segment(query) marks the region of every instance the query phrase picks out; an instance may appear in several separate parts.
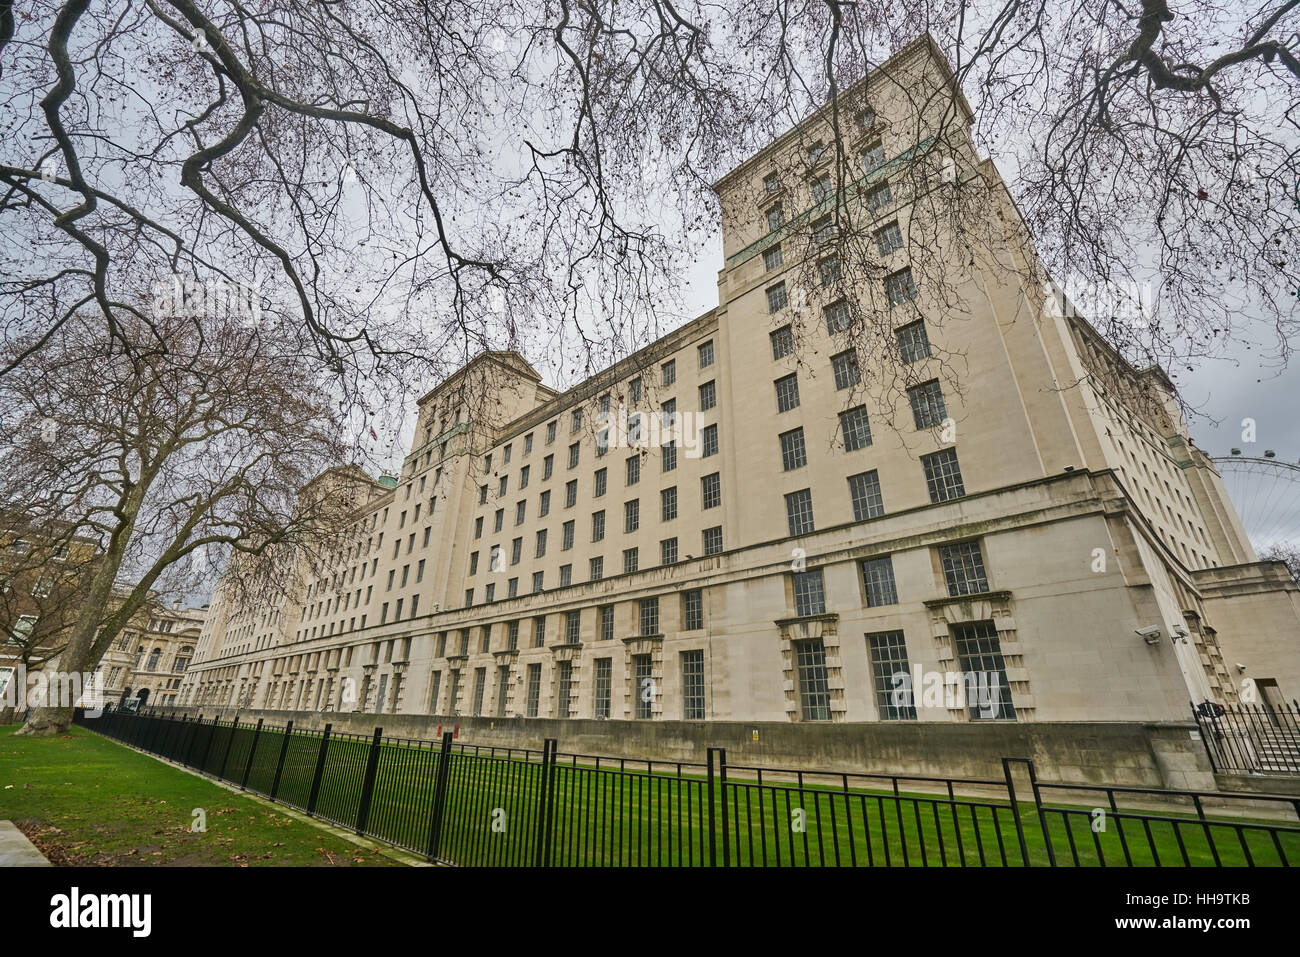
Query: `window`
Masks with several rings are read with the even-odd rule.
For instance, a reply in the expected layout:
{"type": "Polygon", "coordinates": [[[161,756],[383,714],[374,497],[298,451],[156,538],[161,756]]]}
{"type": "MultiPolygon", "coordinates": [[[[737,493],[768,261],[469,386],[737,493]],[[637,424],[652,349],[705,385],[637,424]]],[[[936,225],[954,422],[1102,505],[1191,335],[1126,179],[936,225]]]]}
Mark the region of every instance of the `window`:
{"type": "Polygon", "coordinates": [[[838,256],[831,256],[821,260],[818,265],[820,282],[823,287],[831,286],[840,280],[842,273],[840,260],[838,256]]]}
{"type": "Polygon", "coordinates": [[[866,194],[867,204],[870,211],[878,213],[892,203],[892,195],[888,181],[877,185],[868,190],[866,194]]]}
{"type": "Polygon", "coordinates": [[[630,574],[638,571],[638,548],[631,548],[623,550],[623,558],[624,574],[630,574]]]}
{"type": "Polygon", "coordinates": [[[572,583],[572,564],[565,564],[560,567],[560,587],[569,587],[572,583]]]}
{"type": "Polygon", "coordinates": [[[775,381],[774,385],[776,392],[779,414],[797,407],[800,403],[797,374],[791,374],[775,381]]]}
{"type": "Polygon", "coordinates": [[[530,466],[523,466],[520,472],[520,477],[519,486],[520,490],[524,489],[528,486],[529,480],[530,466]]]}
{"type": "Polygon", "coordinates": [[[779,192],[781,188],[781,183],[779,173],[773,172],[766,175],[763,180],[764,188],[767,193],[772,193],[779,192]]]}
{"type": "Polygon", "coordinates": [[[532,432],[525,436],[524,455],[527,456],[532,452],[533,446],[533,441],[534,437],[532,432]]]}
{"type": "Polygon", "coordinates": [[[539,501],[539,506],[538,517],[544,517],[549,514],[550,506],[550,500],[551,492],[548,490],[541,493],[539,501]]]}
{"type": "Polygon", "coordinates": [[[787,325],[769,334],[772,347],[773,359],[778,360],[792,353],[794,345],[792,327],[787,325]]]}
{"type": "Polygon", "coordinates": [[[565,623],[565,642],[568,644],[576,644],[580,641],[581,627],[581,610],[572,610],[566,612],[565,623]]]}
{"type": "Polygon", "coordinates": [[[597,542],[602,541],[605,535],[605,511],[602,509],[592,514],[592,541],[597,542]]]}
{"type": "Polygon", "coordinates": [[[661,447],[661,471],[665,472],[675,470],[677,463],[677,449],[676,442],[674,439],[661,447]]]}
{"type": "Polygon", "coordinates": [[[830,721],[830,699],[824,647],[821,638],[795,642],[795,652],[802,721],[830,721]]]}
{"type": "Polygon", "coordinates": [[[810,488],[786,494],[785,497],[789,534],[793,536],[810,533],[815,530],[814,525],[813,509],[810,488]]]}
{"type": "Polygon", "coordinates": [[[645,636],[659,635],[659,601],[658,597],[639,599],[639,617],[640,635],[645,636]]]}
{"type": "Polygon", "coordinates": [[[483,485],[479,487],[479,505],[486,504],[488,496],[488,485],[483,485]]]}
{"type": "Polygon", "coordinates": [[[784,282],[780,282],[766,290],[766,296],[769,313],[775,313],[786,307],[788,303],[788,297],[786,287],[784,282]]]}
{"type": "Polygon", "coordinates": [[[571,414],[571,433],[580,430],[582,423],[582,409],[574,409],[571,414]]]}
{"type": "Polygon", "coordinates": [[[652,717],[652,708],[655,692],[652,658],[650,654],[640,654],[632,656],[634,683],[634,719],[648,719],[652,717]]]}
{"type": "Polygon", "coordinates": [[[606,605],[600,607],[600,640],[612,640],[614,636],[614,605],[606,605]]]}
{"type": "Polygon", "coordinates": [[[898,604],[895,578],[891,557],[887,555],[875,558],[863,560],[860,564],[868,607],[874,607],[898,604]]]}
{"type": "Polygon", "coordinates": [[[832,356],[831,360],[834,380],[836,389],[841,390],[857,384],[861,381],[861,373],[855,349],[850,349],[832,356]]]}
{"type": "Polygon", "coordinates": [[[939,554],[949,595],[953,597],[965,595],[983,593],[989,591],[989,585],[979,541],[967,541],[939,547],[939,554]]]}
{"type": "Polygon", "coordinates": [[[858,406],[839,415],[841,431],[846,451],[854,451],[871,445],[872,440],[866,406],[858,406]]]}
{"type": "Polygon", "coordinates": [[[715,527],[704,529],[702,534],[704,553],[707,556],[721,553],[723,550],[723,535],[721,526],[715,526],[715,527]]]}
{"type": "Polygon", "coordinates": [[[439,694],[442,675],[440,671],[433,671],[431,677],[431,687],[429,705],[429,710],[431,714],[438,714],[439,694]]]}
{"type": "Polygon", "coordinates": [[[702,477],[701,481],[702,493],[702,508],[706,510],[720,505],[720,473],[713,473],[702,477]]]}
{"type": "Polygon", "coordinates": [[[603,577],[603,557],[594,557],[589,560],[589,581],[600,581],[603,577]]]}
{"type": "Polygon", "coordinates": [[[851,501],[854,512],[855,521],[864,521],[884,514],[883,504],[878,476],[875,470],[848,476],[851,501]]]}
{"type": "Polygon", "coordinates": [[[556,665],[557,696],[556,703],[556,718],[570,718],[570,713],[572,686],[572,663],[568,661],[558,661],[556,665]]]}
{"type": "Polygon", "coordinates": [[[676,536],[668,539],[661,540],[660,544],[661,548],[661,565],[667,565],[675,564],[678,559],[678,544],[676,536]]]}
{"type": "Polygon", "coordinates": [[[515,524],[519,525],[524,523],[526,514],[526,500],[520,500],[516,505],[516,513],[515,524]]]}
{"type": "Polygon", "coordinates": [[[917,430],[941,425],[946,418],[947,414],[940,384],[937,379],[907,390],[917,430]]]}
{"type": "Polygon", "coordinates": [[[612,659],[607,657],[595,660],[595,680],[593,716],[598,719],[606,719],[610,718],[611,696],[611,681],[612,659]]]}
{"type": "Polygon", "coordinates": [[[783,433],[779,436],[784,471],[790,471],[805,466],[807,461],[802,427],[783,433]]]}
{"type": "Polygon", "coordinates": [[[540,687],[541,683],[541,663],[528,664],[527,679],[526,717],[537,717],[539,712],[540,687]]]}
{"type": "Polygon", "coordinates": [[[970,719],[1016,718],[1016,712],[1012,701],[1010,684],[1007,679],[1005,661],[1000,649],[1000,642],[993,620],[951,625],[955,651],[967,681],[966,696],[970,719]]]}
{"type": "Polygon", "coordinates": [[[783,265],[783,256],[781,244],[776,244],[764,250],[763,255],[764,266],[766,271],[770,271],[783,265]]]}
{"type": "Polygon", "coordinates": [[[512,547],[511,564],[516,565],[521,561],[522,555],[522,537],[518,537],[512,540],[512,547]]]}
{"type": "Polygon", "coordinates": [[[864,106],[855,116],[855,122],[857,127],[860,132],[864,132],[877,124],[877,116],[874,110],[869,106],[864,106]]]}
{"type": "Polygon", "coordinates": [[[848,303],[844,299],[825,307],[823,311],[828,333],[832,335],[846,331],[850,328],[852,320],[848,303]]]}
{"type": "Polygon", "coordinates": [[[577,479],[566,482],[565,491],[565,508],[573,507],[576,503],[577,479]]]}
{"type": "Polygon", "coordinates": [[[575,520],[569,520],[564,523],[562,529],[562,550],[566,551],[572,549],[574,544],[575,520]]]}
{"type": "Polygon", "coordinates": [[[550,454],[544,457],[544,467],[543,480],[549,479],[553,473],[554,455],[550,454]]]}
{"type": "Polygon", "coordinates": [[[640,455],[635,455],[626,459],[626,485],[630,486],[638,483],[640,476],[640,455]]]}
{"type": "Polygon", "coordinates": [[[661,490],[661,520],[665,522],[673,520],[677,517],[677,486],[672,487],[661,490]]]}
{"type": "Polygon", "coordinates": [[[545,642],[546,630],[546,616],[535,616],[533,620],[534,647],[543,647],[545,642]]]}
{"type": "Polygon", "coordinates": [[[602,468],[595,473],[594,490],[594,497],[599,497],[606,494],[607,486],[607,468],[602,468]]]}
{"type": "Polygon", "coordinates": [[[514,651],[518,649],[518,640],[520,623],[518,619],[507,622],[507,650],[514,651]]]}
{"type": "Polygon", "coordinates": [[[885,161],[885,154],[883,143],[879,140],[875,140],[864,148],[861,155],[863,167],[868,171],[872,171],[884,165],[885,161]]]}
{"type": "Polygon", "coordinates": [[[661,404],[660,420],[663,426],[670,428],[675,423],[676,404],[675,399],[670,399],[661,404]]]}
{"type": "Polygon", "coordinates": [[[683,720],[705,720],[704,664],[703,650],[689,650],[681,653],[682,692],[683,698],[683,720]]]}
{"type": "Polygon", "coordinates": [[[504,509],[497,509],[494,514],[494,531],[499,532],[502,530],[504,521],[504,509]]]}
{"type": "Polygon", "coordinates": [[[813,179],[810,183],[810,187],[812,194],[814,203],[820,203],[830,198],[833,192],[832,178],[829,172],[821,175],[813,179]]]}
{"type": "Polygon", "coordinates": [[[499,497],[506,497],[508,490],[508,476],[502,476],[499,485],[499,497]]]}
{"type": "Polygon", "coordinates": [[[661,365],[661,379],[662,385],[667,386],[674,384],[675,380],[675,360],[669,360],[661,365]]]}
{"type": "Polygon", "coordinates": [[[716,382],[712,380],[699,386],[699,401],[700,411],[708,411],[716,406],[716,382]]]}
{"type": "Polygon", "coordinates": [[[639,498],[625,502],[625,533],[631,533],[636,531],[639,527],[639,498]]]}
{"type": "Polygon", "coordinates": [[[835,234],[835,224],[832,216],[828,214],[819,218],[812,223],[812,237],[814,242],[818,244],[825,244],[834,238],[835,234]]]}
{"type": "Polygon", "coordinates": [[[474,576],[477,572],[479,557],[479,552],[476,551],[471,553],[469,567],[469,575],[474,576]]]}
{"type": "Polygon", "coordinates": [[[946,449],[935,453],[921,456],[922,463],[931,501],[937,503],[964,496],[965,490],[955,449],[946,449]]]}
{"type": "Polygon", "coordinates": [[[898,222],[894,221],[874,231],[874,235],[880,257],[887,256],[903,247],[903,240],[898,222]]]}
{"type": "Polygon", "coordinates": [[[826,148],[824,142],[818,141],[807,148],[807,162],[809,166],[816,166],[825,156],[826,148]]]}
{"type": "Polygon", "coordinates": [[[905,362],[910,363],[931,356],[930,346],[923,319],[917,321],[903,326],[896,330],[896,337],[901,356],[905,362]]]}
{"type": "Polygon", "coordinates": [[[580,455],[580,443],[572,443],[569,447],[568,467],[571,469],[576,467],[579,463],[580,455]]]}
{"type": "Polygon", "coordinates": [[[496,717],[506,717],[509,684],[510,668],[507,664],[497,668],[497,692],[496,717]]]}
{"type": "Polygon", "coordinates": [[[486,668],[476,668],[475,673],[473,694],[472,715],[481,715],[486,681],[486,668]]]}
{"type": "Polygon", "coordinates": [[[826,610],[822,569],[815,569],[809,571],[792,573],[796,617],[825,614],[826,610]]]}
{"type": "Polygon", "coordinates": [[[871,661],[873,680],[879,718],[883,720],[916,720],[915,702],[909,663],[902,630],[866,634],[871,661]]]}
{"type": "Polygon", "coordinates": [[[889,302],[893,305],[899,305],[915,298],[917,294],[917,289],[915,285],[910,267],[906,267],[886,277],[885,282],[885,289],[889,302]]]}
{"type": "Polygon", "coordinates": [[[784,214],[781,204],[776,204],[767,209],[765,213],[766,220],[769,231],[773,231],[780,228],[784,223],[784,214]]]}
{"type": "Polygon", "coordinates": [[[532,592],[535,594],[541,593],[544,589],[544,571],[537,571],[533,573],[532,580],[532,592]]]}
{"type": "Polygon", "coordinates": [[[631,380],[629,385],[630,401],[633,403],[640,402],[642,395],[642,381],[640,377],[631,380]]]}
{"type": "Polygon", "coordinates": [[[547,424],[546,431],[546,444],[551,444],[555,441],[557,429],[558,420],[554,420],[547,424]]]}
{"type": "Polygon", "coordinates": [[[692,589],[683,593],[683,630],[700,630],[704,628],[703,617],[703,606],[702,589],[692,589]]]}
{"type": "Polygon", "coordinates": [[[507,584],[508,588],[508,598],[513,598],[517,597],[518,591],[518,577],[514,577],[509,579],[507,584]]]}
{"type": "Polygon", "coordinates": [[[706,427],[702,430],[702,457],[708,457],[717,454],[719,449],[718,438],[718,424],[713,424],[706,427]]]}

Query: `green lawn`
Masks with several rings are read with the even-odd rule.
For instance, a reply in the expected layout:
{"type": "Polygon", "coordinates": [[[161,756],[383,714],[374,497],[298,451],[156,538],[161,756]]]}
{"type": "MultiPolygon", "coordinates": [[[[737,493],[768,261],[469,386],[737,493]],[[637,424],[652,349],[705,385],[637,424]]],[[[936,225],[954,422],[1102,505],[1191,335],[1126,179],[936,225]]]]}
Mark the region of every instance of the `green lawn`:
{"type": "Polygon", "coordinates": [[[205,780],[167,766],[154,759],[76,727],[67,735],[44,738],[14,737],[15,726],[0,727],[0,819],[12,819],[54,864],[93,865],[140,865],[315,866],[394,865],[399,862],[372,849],[366,849],[205,780]],[[206,811],[206,833],[190,831],[195,808],[206,811]]]}

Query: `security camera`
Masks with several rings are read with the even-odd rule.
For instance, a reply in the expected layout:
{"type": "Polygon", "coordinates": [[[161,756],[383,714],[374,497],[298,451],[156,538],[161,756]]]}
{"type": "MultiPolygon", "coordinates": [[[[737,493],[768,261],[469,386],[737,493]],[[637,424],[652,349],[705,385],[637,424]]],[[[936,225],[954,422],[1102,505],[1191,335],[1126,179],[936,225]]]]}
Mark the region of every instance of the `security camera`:
{"type": "Polygon", "coordinates": [[[1240,673],[1244,673],[1246,669],[1246,665],[1242,663],[1238,662],[1235,666],[1240,673]]]}
{"type": "Polygon", "coordinates": [[[1150,626],[1146,628],[1136,630],[1134,633],[1143,638],[1146,643],[1150,645],[1155,645],[1159,640],[1161,636],[1161,630],[1159,626],[1150,626]]]}

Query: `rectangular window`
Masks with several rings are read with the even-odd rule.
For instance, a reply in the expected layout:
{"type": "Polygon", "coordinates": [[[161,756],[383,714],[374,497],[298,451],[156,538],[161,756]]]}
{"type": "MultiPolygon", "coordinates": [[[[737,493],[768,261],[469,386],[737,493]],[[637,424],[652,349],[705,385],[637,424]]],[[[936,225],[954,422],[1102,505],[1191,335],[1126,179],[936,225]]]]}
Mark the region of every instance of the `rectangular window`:
{"type": "Polygon", "coordinates": [[[784,223],[784,218],[783,209],[780,203],[766,209],[765,215],[769,231],[775,230],[781,227],[784,223]]]}
{"type": "Polygon", "coordinates": [[[604,539],[605,533],[605,510],[600,510],[592,514],[592,542],[598,542],[604,539]]]}
{"type": "Polygon", "coordinates": [[[892,194],[889,182],[883,182],[873,187],[866,192],[866,199],[869,210],[874,213],[879,213],[889,206],[892,201],[892,194]]]}
{"type": "Polygon", "coordinates": [[[543,647],[545,643],[546,629],[546,616],[537,616],[533,618],[533,627],[534,647],[543,647]]]}
{"type": "Polygon", "coordinates": [[[511,565],[517,565],[522,559],[522,537],[516,537],[512,542],[511,565]]]}
{"type": "Polygon", "coordinates": [[[597,581],[603,579],[603,556],[594,557],[589,560],[589,581],[597,581]]]}
{"type": "Polygon", "coordinates": [[[780,244],[776,244],[764,250],[763,257],[765,271],[770,271],[780,267],[783,263],[783,258],[782,249],[780,244]]]}
{"type": "Polygon", "coordinates": [[[635,455],[626,459],[626,485],[630,486],[638,483],[640,478],[640,455],[635,455]]]}
{"type": "Polygon", "coordinates": [[[852,348],[831,357],[835,387],[837,391],[858,384],[861,380],[861,372],[857,358],[856,350],[852,348]]]}
{"type": "Polygon", "coordinates": [[[704,628],[703,617],[703,601],[701,589],[692,589],[683,593],[683,630],[700,630],[704,628]]]}
{"type": "Polygon", "coordinates": [[[567,644],[576,644],[580,642],[581,628],[581,610],[571,610],[566,612],[565,627],[565,640],[567,644]]]}
{"type": "Polygon", "coordinates": [[[830,698],[824,645],[820,638],[794,642],[801,713],[803,721],[830,721],[830,698]]]}
{"type": "Polygon", "coordinates": [[[653,711],[654,688],[652,655],[648,654],[639,654],[632,656],[634,681],[633,686],[634,710],[634,719],[651,719],[653,711]]]}
{"type": "Polygon", "coordinates": [[[938,452],[921,456],[921,460],[923,467],[931,502],[937,503],[965,496],[965,490],[955,449],[945,449],[938,452]]]}
{"type": "Polygon", "coordinates": [[[499,497],[505,497],[508,492],[508,476],[502,476],[499,485],[499,497]]]}
{"type": "Polygon", "coordinates": [[[903,247],[903,241],[898,222],[894,221],[876,230],[874,234],[880,256],[886,256],[903,247]]]}
{"type": "Polygon", "coordinates": [[[556,718],[570,718],[570,711],[572,687],[572,663],[568,661],[561,661],[556,664],[557,695],[556,706],[556,718]]]}
{"type": "Polygon", "coordinates": [[[496,717],[505,717],[507,709],[507,699],[509,688],[509,682],[510,670],[509,666],[498,666],[497,671],[498,676],[497,683],[497,694],[496,717]]]}
{"type": "Polygon", "coordinates": [[[614,637],[614,605],[606,605],[600,607],[600,640],[612,640],[614,637]]]}
{"type": "Polygon", "coordinates": [[[502,530],[504,522],[504,509],[496,509],[494,516],[494,531],[499,532],[502,530]]]}
{"type": "Polygon", "coordinates": [[[864,521],[884,514],[883,503],[878,475],[875,469],[867,472],[849,476],[848,480],[855,521],[864,521]]]}
{"type": "Polygon", "coordinates": [[[791,536],[806,534],[815,531],[814,524],[813,509],[810,488],[786,494],[785,499],[789,532],[791,536]]]}
{"type": "Polygon", "coordinates": [[[681,653],[682,692],[683,700],[683,719],[695,721],[705,719],[704,655],[702,650],[689,650],[681,653]]]}
{"type": "Polygon", "coordinates": [[[850,309],[847,300],[841,300],[823,308],[824,316],[828,333],[832,335],[846,331],[850,328],[851,322],[850,309]]]}
{"type": "Polygon", "coordinates": [[[815,569],[809,571],[792,573],[796,617],[824,614],[826,610],[822,569],[815,569]]]}
{"type": "Polygon", "coordinates": [[[662,385],[667,386],[674,384],[675,380],[675,360],[669,360],[661,365],[661,379],[662,385]]]}
{"type": "Polygon", "coordinates": [[[712,380],[699,386],[699,401],[700,411],[708,411],[716,406],[716,382],[712,380]]]}
{"type": "Polygon", "coordinates": [[[774,382],[779,414],[798,407],[800,403],[797,374],[790,374],[774,382]]]}
{"type": "Polygon", "coordinates": [[[955,651],[966,681],[965,691],[969,717],[973,719],[1014,719],[1016,715],[999,639],[994,622],[987,620],[950,625],[955,651]]]}
{"type": "Polygon", "coordinates": [[[861,155],[862,164],[866,171],[870,172],[884,165],[885,155],[883,144],[880,140],[875,140],[864,148],[861,155]]]}
{"type": "Polygon", "coordinates": [[[792,327],[788,325],[769,333],[772,349],[773,359],[778,360],[792,353],[794,346],[792,327]]]}
{"type": "Polygon", "coordinates": [[[473,697],[472,714],[477,716],[482,714],[482,710],[484,694],[486,683],[486,668],[477,668],[475,671],[473,697]]]}
{"type": "Polygon", "coordinates": [[[609,719],[611,712],[611,693],[612,659],[607,657],[596,659],[595,664],[595,680],[593,716],[598,719],[609,719]]]}
{"type": "Polygon", "coordinates": [[[767,193],[775,193],[780,191],[781,187],[781,182],[779,172],[773,172],[766,175],[763,180],[764,188],[767,193]]]}
{"type": "Polygon", "coordinates": [[[902,360],[908,363],[914,362],[932,355],[923,319],[898,328],[895,333],[902,360]]]}
{"type": "Polygon", "coordinates": [[[566,482],[565,491],[565,508],[573,507],[576,503],[577,479],[566,482]]]}
{"type": "Polygon", "coordinates": [[[448,707],[448,712],[452,715],[459,715],[459,695],[461,679],[461,673],[459,669],[454,669],[451,673],[451,681],[449,690],[448,707]]]}
{"type": "Polygon", "coordinates": [[[775,313],[779,311],[788,304],[788,297],[785,283],[782,281],[771,287],[766,290],[767,305],[770,313],[775,313]]]}
{"type": "Polygon", "coordinates": [[[807,462],[803,432],[802,428],[797,428],[779,435],[783,466],[783,471],[791,471],[804,466],[807,462]]]}
{"type": "Polygon", "coordinates": [[[508,579],[508,598],[513,598],[517,597],[518,591],[518,580],[517,576],[512,578],[508,579]]]}
{"type": "Polygon", "coordinates": [[[829,173],[825,173],[811,180],[810,185],[814,203],[820,203],[825,201],[832,195],[833,191],[832,177],[829,173]]]}
{"type": "Polygon", "coordinates": [[[569,550],[573,548],[575,523],[573,519],[563,523],[562,532],[562,550],[569,550]]]}
{"type": "Polygon", "coordinates": [[[880,720],[916,720],[915,701],[909,662],[902,630],[866,634],[871,662],[874,688],[880,720]]]}
{"type": "Polygon", "coordinates": [[[507,650],[514,651],[518,649],[518,641],[520,625],[520,620],[512,620],[507,623],[507,650]]]}
{"type": "Polygon", "coordinates": [[[607,493],[607,468],[602,468],[595,473],[594,493],[594,497],[600,497],[607,493]]]}
{"type": "Polygon", "coordinates": [[[572,564],[565,564],[560,567],[560,587],[569,587],[572,583],[572,564]]]}
{"type": "Polygon", "coordinates": [[[532,590],[534,594],[541,593],[544,589],[544,571],[537,571],[533,573],[532,582],[532,590]]]}
{"type": "Polygon", "coordinates": [[[431,686],[429,700],[429,710],[430,714],[438,714],[439,696],[442,675],[440,671],[433,671],[431,677],[431,686]]]}
{"type": "Polygon", "coordinates": [[[624,574],[630,574],[638,571],[639,559],[637,547],[623,550],[623,558],[624,574]]]}
{"type": "Polygon", "coordinates": [[[707,556],[721,553],[724,550],[723,545],[723,535],[721,526],[703,529],[702,535],[704,554],[707,556]]]}
{"type": "Polygon", "coordinates": [[[811,225],[813,242],[817,244],[823,244],[828,242],[834,238],[836,231],[835,222],[831,215],[827,214],[814,221],[811,225]]]}
{"type": "Polygon", "coordinates": [[[539,509],[538,513],[539,517],[544,517],[549,514],[550,506],[550,498],[551,492],[548,490],[541,493],[539,503],[539,509]]]}
{"type": "Polygon", "coordinates": [[[941,425],[946,418],[947,414],[940,383],[937,379],[907,390],[914,418],[915,425],[918,430],[941,425]]]}
{"type": "Polygon", "coordinates": [[[711,509],[720,505],[720,473],[713,473],[702,477],[701,481],[702,495],[702,509],[711,509]]]}
{"type": "Polygon", "coordinates": [[[521,468],[519,486],[520,490],[524,489],[528,486],[529,480],[530,466],[525,466],[521,468]]]}
{"type": "Polygon", "coordinates": [[[537,717],[539,712],[541,677],[541,663],[528,664],[527,680],[526,717],[537,717]]]}
{"type": "Polygon", "coordinates": [[[568,467],[571,469],[576,467],[579,463],[580,457],[580,443],[572,443],[569,447],[568,467]]]}
{"type": "Polygon", "coordinates": [[[891,555],[862,560],[860,564],[868,607],[874,607],[898,604],[898,599],[891,555]]]}
{"type": "Polygon", "coordinates": [[[571,432],[576,432],[581,428],[582,422],[582,409],[574,409],[571,414],[571,432]]]}
{"type": "Polygon", "coordinates": [[[677,563],[678,550],[676,537],[661,540],[661,565],[668,565],[677,563]]]}
{"type": "Polygon", "coordinates": [[[630,399],[631,403],[636,403],[640,401],[642,396],[642,381],[640,377],[631,380],[629,385],[630,399]]]}
{"type": "Polygon", "coordinates": [[[966,541],[940,547],[939,554],[949,595],[952,597],[989,592],[989,585],[979,541],[966,541]]]}
{"type": "Polygon", "coordinates": [[[885,282],[885,289],[889,302],[893,305],[899,305],[915,298],[917,294],[917,289],[915,285],[910,267],[906,267],[886,277],[885,282]]]}
{"type": "Polygon", "coordinates": [[[530,433],[525,436],[524,455],[527,456],[532,452],[534,438],[533,433],[530,433]]]}
{"type": "Polygon", "coordinates": [[[639,599],[639,615],[640,635],[645,636],[651,636],[659,634],[659,601],[658,597],[639,599]]]}
{"type": "Polygon", "coordinates": [[[674,439],[661,447],[661,470],[664,472],[675,470],[677,463],[677,447],[674,439]]]}
{"type": "Polygon", "coordinates": [[[546,431],[546,444],[551,444],[555,441],[557,430],[558,420],[554,420],[547,424],[546,431]]]}
{"type": "Polygon", "coordinates": [[[526,515],[526,500],[517,501],[515,524],[517,525],[524,523],[526,515]]]}
{"type": "Polygon", "coordinates": [[[718,424],[713,424],[706,427],[702,430],[702,453],[701,457],[708,457],[717,454],[719,450],[718,429],[718,424]]]}
{"type": "Polygon", "coordinates": [[[661,490],[661,520],[666,522],[673,520],[677,517],[677,486],[672,487],[661,490]]]}
{"type": "Polygon", "coordinates": [[[872,441],[867,411],[865,406],[859,406],[839,414],[841,432],[846,451],[854,451],[871,445],[872,441]]]}
{"type": "Polygon", "coordinates": [[[833,285],[840,280],[842,273],[840,260],[838,256],[831,256],[819,261],[818,268],[821,286],[825,287],[833,285]]]}
{"type": "Polygon", "coordinates": [[[554,457],[553,453],[545,456],[543,465],[544,467],[543,480],[549,479],[553,473],[554,457]]]}
{"type": "Polygon", "coordinates": [[[639,527],[639,499],[635,499],[625,503],[625,533],[631,533],[636,531],[639,527]]]}

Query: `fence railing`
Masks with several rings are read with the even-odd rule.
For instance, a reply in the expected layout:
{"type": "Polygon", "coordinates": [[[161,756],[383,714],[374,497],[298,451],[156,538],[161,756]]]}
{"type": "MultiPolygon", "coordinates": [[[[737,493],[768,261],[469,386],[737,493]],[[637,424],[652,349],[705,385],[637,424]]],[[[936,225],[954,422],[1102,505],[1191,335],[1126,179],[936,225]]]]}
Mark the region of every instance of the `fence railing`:
{"type": "Polygon", "coordinates": [[[440,742],[339,733],[265,724],[150,713],[109,712],[94,720],[78,714],[76,722],[101,734],[344,827],[441,862],[477,866],[1289,866],[1300,861],[1300,799],[1291,796],[1184,791],[1040,782],[1029,758],[1003,758],[1001,777],[987,780],[729,766],[724,748],[709,748],[703,763],[612,758],[559,752],[553,738],[540,750],[459,744],[448,731],[440,742]]]}
{"type": "Polygon", "coordinates": [[[1294,702],[1290,705],[1240,705],[1230,708],[1213,705],[1193,706],[1193,714],[1197,722],[1212,765],[1216,771],[1274,774],[1300,774],[1300,706],[1294,702]]]}

